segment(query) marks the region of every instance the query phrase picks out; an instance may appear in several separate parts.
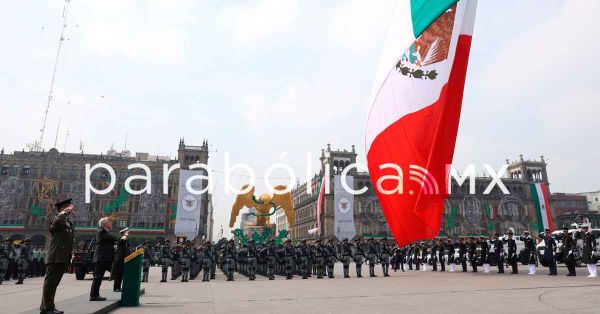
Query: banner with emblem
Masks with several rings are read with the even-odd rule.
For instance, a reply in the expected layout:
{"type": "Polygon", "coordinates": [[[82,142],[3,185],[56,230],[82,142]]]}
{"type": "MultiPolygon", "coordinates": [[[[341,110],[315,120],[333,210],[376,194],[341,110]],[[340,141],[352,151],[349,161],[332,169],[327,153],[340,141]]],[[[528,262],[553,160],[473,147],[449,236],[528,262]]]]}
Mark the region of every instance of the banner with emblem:
{"type": "MultiPolygon", "coordinates": [[[[201,195],[194,194],[187,189],[186,184],[187,180],[192,176],[201,174],[197,171],[189,170],[180,170],[178,192],[178,200],[176,216],[176,221],[174,233],[178,236],[187,236],[187,239],[193,240],[198,234],[200,215],[201,195]]],[[[202,180],[198,179],[193,179],[191,182],[191,186],[193,190],[200,191],[202,188],[202,180]]]]}
{"type": "MultiPolygon", "coordinates": [[[[354,221],[354,195],[345,190],[342,184],[342,175],[334,175],[334,204],[335,236],[340,240],[346,239],[351,239],[356,235],[356,231],[354,221]]],[[[346,176],[345,180],[348,187],[354,189],[354,178],[351,176],[346,176]]]]}

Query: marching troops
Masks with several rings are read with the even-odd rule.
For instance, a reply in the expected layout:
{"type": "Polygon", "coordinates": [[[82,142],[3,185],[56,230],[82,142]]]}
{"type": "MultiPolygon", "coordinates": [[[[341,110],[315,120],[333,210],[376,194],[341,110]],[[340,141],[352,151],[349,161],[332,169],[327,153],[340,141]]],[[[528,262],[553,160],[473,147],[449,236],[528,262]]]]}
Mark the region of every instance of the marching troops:
{"type": "MultiPolygon", "coordinates": [[[[245,244],[238,244],[233,240],[223,240],[216,244],[207,241],[196,247],[190,241],[184,241],[171,248],[169,239],[157,244],[143,243],[142,282],[147,282],[151,265],[158,264],[162,269],[161,282],[166,282],[170,266],[172,278],[181,277],[181,282],[187,282],[202,273],[202,281],[207,282],[215,278],[213,269],[221,269],[227,281],[234,281],[235,271],[253,281],[260,275],[272,281],[277,274],[293,280],[294,274],[306,280],[314,274],[318,279],[334,277],[334,266],[337,261],[341,262],[344,278],[350,278],[350,264],[354,262],[357,279],[362,277],[362,264],[367,263],[369,267],[369,277],[377,277],[376,265],[380,264],[383,277],[390,277],[389,268],[405,271],[404,264],[408,264],[408,270],[455,271],[458,263],[462,272],[477,272],[479,266],[483,266],[484,273],[490,273],[490,266],[496,267],[501,275],[507,266],[511,274],[518,274],[518,264],[527,265],[531,276],[536,273],[539,255],[541,263],[549,268],[549,275],[557,275],[556,262],[565,263],[569,276],[576,276],[575,267],[579,260],[587,265],[590,277],[597,277],[596,264],[600,256],[597,251],[595,238],[586,225],[580,231],[571,232],[565,227],[561,235],[553,236],[547,229],[536,241],[527,230],[519,238],[524,243],[520,252],[512,229],[501,239],[497,233],[489,239],[482,237],[460,237],[455,242],[451,239],[440,239],[416,242],[402,247],[391,244],[387,238],[379,239],[369,238],[364,240],[359,237],[338,242],[334,239],[315,239],[312,243],[304,239],[295,245],[288,239],[282,244],[276,244],[274,239],[259,243],[252,239],[245,244]],[[544,245],[543,252],[538,246],[544,245]]],[[[43,273],[43,269],[35,263],[42,259],[43,250],[32,247],[28,238],[18,243],[7,240],[0,243],[0,285],[7,274],[9,264],[14,261],[17,284],[22,284],[25,278],[43,273]]]]}

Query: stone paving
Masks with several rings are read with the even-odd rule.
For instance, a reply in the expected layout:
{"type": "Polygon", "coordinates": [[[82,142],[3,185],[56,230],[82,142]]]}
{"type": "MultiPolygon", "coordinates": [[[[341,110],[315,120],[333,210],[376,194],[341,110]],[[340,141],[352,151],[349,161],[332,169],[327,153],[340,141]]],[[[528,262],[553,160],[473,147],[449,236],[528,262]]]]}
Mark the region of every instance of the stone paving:
{"type": "MultiPolygon", "coordinates": [[[[142,306],[135,308],[118,308],[114,313],[279,313],[359,313],[363,314],[386,313],[594,313],[600,313],[600,278],[586,278],[586,268],[578,268],[579,277],[565,277],[566,269],[559,268],[560,276],[547,276],[547,270],[543,268],[533,277],[524,272],[518,275],[503,274],[423,272],[419,271],[391,272],[389,278],[383,278],[378,268],[378,278],[341,278],[341,264],[337,264],[335,279],[318,279],[314,277],[304,280],[297,277],[290,281],[278,276],[274,282],[259,275],[256,281],[250,281],[237,273],[235,282],[226,282],[222,273],[217,272],[217,279],[208,283],[196,280],[185,283],[174,281],[160,284],[160,267],[151,268],[150,283],[143,283],[146,293],[141,299],[142,306]]],[[[41,293],[42,278],[25,280],[25,285],[17,286],[12,281],[0,286],[0,313],[33,312],[39,305],[41,293]]],[[[69,313],[90,311],[91,304],[87,301],[91,280],[76,281],[73,275],[66,275],[57,294],[57,306],[69,313]],[[82,302],[74,303],[79,297],[82,302]],[[68,304],[69,308],[60,307],[68,304]]],[[[110,296],[112,284],[105,281],[101,294],[110,296]]]]}

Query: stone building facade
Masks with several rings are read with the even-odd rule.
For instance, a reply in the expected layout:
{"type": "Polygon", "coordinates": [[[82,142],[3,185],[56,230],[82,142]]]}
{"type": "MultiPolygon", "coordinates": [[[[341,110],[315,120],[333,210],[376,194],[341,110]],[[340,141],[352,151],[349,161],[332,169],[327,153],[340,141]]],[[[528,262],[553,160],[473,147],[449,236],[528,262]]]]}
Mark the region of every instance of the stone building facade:
{"type": "MultiPolygon", "coordinates": [[[[179,171],[173,171],[167,182],[163,182],[163,165],[171,166],[180,162],[182,170],[197,162],[208,164],[208,144],[205,140],[201,146],[188,146],[181,138],[178,148],[178,160],[138,153],[134,158],[126,154],[116,154],[111,150],[106,154],[62,153],[54,148],[44,152],[24,151],[5,154],[3,150],[0,154],[0,236],[15,238],[29,237],[37,244],[42,245],[48,235],[47,226],[47,218],[53,211],[53,204],[60,199],[72,198],[76,211],[71,218],[76,228],[76,237],[83,238],[96,230],[98,219],[105,216],[113,217],[113,229],[118,230],[126,226],[130,227],[132,235],[138,237],[173,236],[178,190],[179,171]],[[109,194],[103,195],[91,194],[90,203],[85,203],[85,164],[92,166],[101,163],[108,164],[116,173],[115,188],[109,194]],[[136,168],[129,170],[127,166],[136,163],[147,165],[151,172],[151,194],[129,195],[124,189],[125,180],[132,175],[146,175],[142,169],[136,168]],[[167,186],[168,194],[162,194],[163,185],[167,186]]],[[[90,180],[95,188],[102,189],[108,186],[110,179],[109,172],[100,168],[92,172],[90,180]]],[[[201,205],[200,234],[205,236],[207,232],[207,210],[210,197],[205,197],[201,205]]],[[[145,180],[132,180],[131,184],[132,190],[140,190],[145,184],[145,180]]]]}
{"type": "MultiPolygon", "coordinates": [[[[533,233],[538,229],[535,209],[530,190],[530,183],[541,182],[549,184],[546,168],[546,163],[543,156],[536,160],[524,160],[521,155],[518,160],[511,162],[507,160],[507,173],[501,180],[510,193],[505,195],[496,185],[488,195],[483,193],[492,181],[492,177],[480,176],[475,177],[475,194],[470,194],[469,179],[460,186],[453,180],[451,193],[446,201],[439,237],[453,237],[471,235],[489,235],[496,232],[502,234],[513,228],[517,234],[530,229],[533,233]]],[[[308,182],[300,185],[293,190],[296,218],[296,225],[290,233],[294,240],[315,238],[319,236],[313,231],[317,226],[317,208],[318,188],[326,167],[329,167],[330,176],[327,181],[330,186],[331,194],[325,194],[321,217],[321,237],[330,237],[334,236],[333,176],[340,173],[349,165],[356,162],[356,153],[354,147],[350,150],[333,150],[329,146],[322,150],[321,161],[322,170],[308,182]],[[312,194],[307,193],[307,184],[312,185],[312,194]]],[[[369,188],[365,194],[354,196],[354,221],[357,236],[368,237],[392,237],[374,190],[369,174],[352,169],[347,174],[354,176],[354,189],[369,188]]],[[[553,196],[550,203],[554,203],[553,196]]]]}

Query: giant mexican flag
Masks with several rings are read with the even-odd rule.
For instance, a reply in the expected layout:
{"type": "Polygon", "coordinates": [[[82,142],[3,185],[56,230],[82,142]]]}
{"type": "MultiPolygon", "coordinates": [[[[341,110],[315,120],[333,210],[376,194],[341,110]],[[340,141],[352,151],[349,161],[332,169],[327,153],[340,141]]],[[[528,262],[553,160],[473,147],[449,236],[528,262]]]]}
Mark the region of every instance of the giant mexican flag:
{"type": "Polygon", "coordinates": [[[551,213],[551,209],[549,199],[548,186],[544,183],[530,183],[530,189],[534,204],[536,208],[536,211],[538,223],[537,226],[540,233],[544,231],[544,229],[549,229],[551,233],[555,229],[551,213]]]}
{"type": "Polygon", "coordinates": [[[403,245],[417,240],[434,238],[439,231],[447,190],[448,166],[452,161],[459,120],[476,6],[476,1],[466,0],[457,1],[433,0],[404,0],[400,4],[393,22],[376,75],[366,133],[366,142],[368,166],[382,208],[397,243],[403,245]]]}

